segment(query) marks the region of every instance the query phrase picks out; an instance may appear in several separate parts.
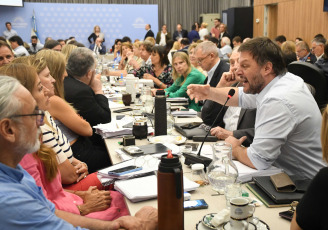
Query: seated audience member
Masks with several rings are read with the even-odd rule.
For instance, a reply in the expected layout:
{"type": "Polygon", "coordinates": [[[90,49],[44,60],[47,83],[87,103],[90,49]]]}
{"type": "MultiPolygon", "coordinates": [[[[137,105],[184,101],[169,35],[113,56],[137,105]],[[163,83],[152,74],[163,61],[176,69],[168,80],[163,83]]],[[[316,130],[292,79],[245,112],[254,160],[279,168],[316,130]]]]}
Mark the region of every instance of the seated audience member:
{"type": "MultiPolygon", "coordinates": [[[[183,52],[176,52],[173,56],[173,69],[172,74],[174,82],[171,86],[165,89],[165,93],[167,97],[171,98],[180,97],[184,97],[189,98],[186,92],[188,84],[203,84],[205,79],[204,75],[191,65],[189,58],[187,54],[183,52]]],[[[189,100],[189,108],[197,111],[201,111],[201,105],[193,100],[189,100]]]]}
{"type": "Polygon", "coordinates": [[[76,46],[79,47],[85,47],[85,45],[81,43],[76,41],[77,40],[70,40],[66,43],[69,44],[71,44],[76,46]]]}
{"type": "Polygon", "coordinates": [[[198,70],[205,76],[207,76],[207,72],[202,69],[200,65],[199,67],[198,60],[196,59],[195,52],[195,48],[196,48],[198,44],[196,43],[189,45],[188,51],[190,62],[194,68],[195,67],[198,70]]]}
{"type": "Polygon", "coordinates": [[[174,41],[172,48],[170,50],[167,55],[169,60],[170,64],[172,64],[172,58],[175,52],[177,52],[180,48],[180,43],[178,41],[174,41]]]}
{"type": "Polygon", "coordinates": [[[174,41],[178,41],[180,39],[189,37],[188,36],[188,31],[183,29],[181,24],[179,22],[176,27],[176,30],[173,35],[173,39],[174,41]]]}
{"type": "Polygon", "coordinates": [[[61,52],[63,53],[65,57],[65,61],[67,62],[70,55],[72,51],[73,50],[79,47],[75,46],[77,45],[68,44],[64,46],[61,52]]]}
{"type": "Polygon", "coordinates": [[[326,43],[326,39],[323,37],[317,36],[319,37],[314,38],[312,41],[312,51],[315,56],[316,56],[317,60],[318,61],[324,54],[324,46],[326,43]]]}
{"type": "Polygon", "coordinates": [[[199,33],[196,31],[196,25],[192,25],[191,30],[188,34],[188,37],[189,41],[194,41],[195,39],[198,40],[200,39],[199,33]]]}
{"type": "Polygon", "coordinates": [[[38,129],[43,123],[43,113],[38,108],[35,101],[29,91],[25,88],[15,79],[11,77],[0,76],[0,145],[1,145],[0,152],[0,206],[1,210],[7,210],[0,215],[1,226],[6,229],[10,229],[14,227],[16,229],[36,229],[41,227],[45,229],[79,229],[84,228],[97,229],[118,229],[123,228],[130,229],[134,228],[145,229],[156,229],[157,225],[157,213],[153,208],[147,207],[142,209],[133,217],[127,216],[121,217],[114,221],[103,221],[89,218],[56,209],[54,204],[47,200],[44,194],[36,184],[34,179],[18,164],[22,158],[29,153],[35,152],[40,148],[39,133],[38,129]]]}
{"type": "Polygon", "coordinates": [[[121,58],[120,49],[121,51],[121,43],[122,43],[121,39],[116,39],[112,48],[112,51],[114,55],[114,61],[118,63],[120,62],[121,58]]]}
{"type": "Polygon", "coordinates": [[[154,37],[148,37],[143,41],[150,42],[154,47],[156,43],[156,41],[154,37]]]}
{"type": "Polygon", "coordinates": [[[303,41],[303,39],[299,37],[296,37],[295,39],[295,43],[297,43],[301,41],[303,41]]]}
{"type": "Polygon", "coordinates": [[[171,41],[171,36],[170,32],[167,31],[167,26],[165,24],[162,26],[162,30],[157,33],[156,38],[156,44],[163,46],[165,46],[170,39],[171,41]]]}
{"type": "Polygon", "coordinates": [[[11,62],[13,59],[14,61],[14,54],[11,48],[6,42],[0,41],[0,67],[11,62]]]}
{"type": "Polygon", "coordinates": [[[57,41],[61,44],[62,48],[64,48],[66,44],[66,42],[62,39],[57,39],[57,41]]]}
{"type": "Polygon", "coordinates": [[[242,44],[242,40],[240,36],[235,36],[232,40],[233,47],[234,49],[238,49],[241,44],[242,44]]]}
{"type": "Polygon", "coordinates": [[[62,47],[60,43],[56,40],[49,40],[44,44],[44,48],[47,49],[51,49],[57,51],[61,51],[62,47]]]}
{"type": "Polygon", "coordinates": [[[124,77],[125,76],[129,73],[134,71],[134,68],[132,64],[129,63],[137,63],[137,65],[141,66],[143,61],[142,58],[135,56],[133,50],[134,50],[132,44],[128,42],[124,42],[121,46],[121,51],[122,57],[120,62],[118,66],[118,70],[114,71],[110,71],[109,75],[112,76],[120,76],[122,73],[124,77]]]}
{"type": "Polygon", "coordinates": [[[243,42],[244,43],[250,40],[251,38],[248,37],[244,39],[243,42]]]}
{"type": "Polygon", "coordinates": [[[173,84],[172,73],[172,67],[168,60],[165,50],[166,49],[162,46],[155,46],[152,48],[151,57],[150,55],[152,65],[147,65],[143,66],[136,70],[133,73],[136,77],[146,79],[151,79],[154,83],[155,88],[165,89],[173,84]]]}
{"type": "Polygon", "coordinates": [[[129,62],[130,65],[132,65],[134,70],[138,70],[139,69],[143,66],[147,65],[151,65],[152,64],[151,59],[152,48],[154,47],[151,42],[147,41],[145,41],[140,44],[139,49],[140,57],[142,58],[143,62],[142,64],[139,64],[136,60],[132,59],[129,62]]]}
{"type": "MultiPolygon", "coordinates": [[[[51,75],[56,81],[54,84],[54,88],[51,88],[48,93],[50,102],[48,109],[52,117],[48,120],[51,120],[50,125],[44,127],[43,131],[45,138],[50,139],[55,136],[55,140],[46,142],[48,146],[56,149],[56,153],[61,150],[68,156],[64,160],[68,159],[70,161],[65,164],[66,165],[60,166],[61,172],[63,178],[62,181],[66,189],[77,190],[73,188],[77,187],[80,190],[88,188],[89,182],[101,189],[101,186],[98,179],[97,180],[96,174],[89,176],[82,183],[83,176],[88,175],[80,173],[78,175],[71,166],[77,167],[71,161],[76,157],[78,160],[80,155],[83,156],[83,160],[86,164],[89,172],[92,173],[104,166],[100,161],[107,161],[108,152],[94,146],[89,138],[92,134],[92,129],[89,123],[79,116],[72,106],[67,103],[64,98],[64,87],[63,82],[66,75],[65,66],[65,59],[61,53],[50,50],[42,50],[37,54],[37,58],[45,60],[51,75]],[[69,144],[72,150],[62,147],[64,142],[69,144]],[[78,182],[81,181],[81,183],[73,184],[74,182],[78,182]],[[56,132],[52,131],[60,129],[60,130],[56,132]],[[59,135],[60,132],[64,135],[59,135]],[[59,141],[62,143],[57,143],[59,141]]],[[[63,162],[59,162],[60,165],[63,162]]]]}
{"type": "Polygon", "coordinates": [[[220,52],[222,56],[220,56],[220,58],[228,60],[231,54],[232,50],[231,46],[230,45],[231,43],[229,38],[227,37],[223,37],[220,42],[220,47],[221,45],[220,52]]]}
{"type": "Polygon", "coordinates": [[[210,35],[205,35],[204,38],[204,40],[200,40],[197,42],[205,41],[209,41],[211,37],[210,35]]]}
{"type": "Polygon", "coordinates": [[[44,47],[44,45],[38,42],[38,37],[34,35],[32,36],[31,37],[31,43],[29,43],[30,48],[30,52],[33,54],[37,53],[40,50],[44,47]]]}
{"type": "Polygon", "coordinates": [[[281,47],[282,44],[286,41],[287,41],[286,37],[284,35],[280,35],[278,36],[274,39],[277,44],[281,47]]]}
{"type": "Polygon", "coordinates": [[[295,43],[292,41],[285,41],[281,46],[282,51],[283,53],[283,57],[286,67],[292,62],[297,61],[296,51],[295,47],[295,43]]]}
{"type": "Polygon", "coordinates": [[[12,36],[9,40],[10,43],[14,53],[15,57],[25,56],[29,56],[29,54],[25,47],[24,48],[24,43],[20,36],[12,36]]]}
{"type": "MultiPolygon", "coordinates": [[[[78,48],[73,50],[67,62],[66,69],[68,76],[64,80],[64,92],[65,100],[75,108],[80,116],[84,118],[92,127],[101,123],[103,124],[111,122],[111,112],[108,103],[108,99],[103,94],[102,85],[99,79],[95,77],[95,67],[96,69],[95,60],[92,51],[86,48],[78,48]]],[[[100,135],[99,135],[94,132],[91,138],[93,145],[103,148],[103,151],[107,151],[103,140],[100,135]]],[[[109,157],[101,162],[97,162],[99,167],[105,167],[110,165],[110,160],[109,157]]],[[[78,155],[77,158],[83,161],[84,158],[88,158],[91,156],[86,156],[78,155]]],[[[80,154],[80,151],[76,152],[80,154]]]]}
{"type": "MultiPolygon", "coordinates": [[[[54,148],[45,147],[41,144],[40,150],[35,154],[29,154],[24,156],[20,163],[23,168],[35,179],[37,185],[41,187],[47,199],[54,203],[57,209],[73,213],[87,216],[91,218],[106,220],[112,220],[124,215],[128,215],[128,211],[125,205],[122,195],[117,192],[111,191],[100,191],[95,187],[91,187],[86,191],[67,192],[63,190],[62,183],[62,178],[57,160],[59,154],[55,153],[54,148]],[[93,199],[98,199],[98,202],[97,202],[93,199]]],[[[49,98],[45,88],[43,87],[35,69],[31,66],[20,63],[13,63],[1,68],[1,73],[11,76],[19,80],[30,92],[36,101],[38,108],[44,111],[48,108],[49,102],[49,98]]],[[[46,114],[45,123],[51,122],[46,114]]],[[[41,125],[42,134],[45,135],[41,125]]],[[[43,143],[47,143],[44,139],[43,143]]]]}
{"type": "Polygon", "coordinates": [[[52,37],[46,37],[45,40],[44,44],[45,43],[48,41],[53,40],[52,37]]]}
{"type": "MultiPolygon", "coordinates": [[[[292,220],[290,229],[295,230],[310,229],[323,230],[327,228],[327,209],[324,209],[328,203],[327,194],[326,195],[327,188],[328,172],[328,168],[326,167],[321,169],[313,179],[311,183],[303,197],[297,206],[292,220]]],[[[328,129],[328,105],[323,113],[321,131],[321,139],[322,151],[323,159],[328,163],[328,135],[327,137],[328,129]]]]}
{"type": "Polygon", "coordinates": [[[97,26],[94,26],[93,32],[88,38],[89,43],[92,44],[96,43],[96,39],[99,38],[103,41],[101,42],[105,42],[105,37],[103,33],[101,33],[101,31],[100,26],[96,25],[97,26]]]}
{"type": "Polygon", "coordinates": [[[328,44],[325,44],[324,49],[324,55],[314,64],[318,67],[323,70],[326,79],[327,87],[328,89],[328,44]]]}
{"type": "Polygon", "coordinates": [[[136,41],[138,42],[134,42],[133,45],[133,53],[135,57],[137,57],[136,61],[137,61],[138,64],[139,62],[142,63],[143,61],[140,55],[140,51],[139,49],[142,42],[140,41],[136,41]]]}
{"type": "Polygon", "coordinates": [[[208,24],[209,23],[204,22],[202,24],[201,22],[201,26],[200,29],[198,33],[199,33],[199,36],[201,40],[205,40],[204,39],[205,36],[210,34],[207,28],[208,24]]]}
{"type": "Polygon", "coordinates": [[[4,37],[0,36],[0,41],[7,42],[7,41],[4,37]]]}
{"type": "MultiPolygon", "coordinates": [[[[242,163],[256,169],[264,170],[273,165],[284,170],[289,175],[297,175],[304,178],[313,178],[316,173],[325,165],[321,159],[320,132],[321,115],[318,107],[314,99],[303,80],[299,77],[287,72],[283,60],[283,55],[279,46],[268,38],[260,37],[249,40],[240,46],[239,50],[240,54],[239,63],[239,67],[235,73],[241,77],[244,86],[239,88],[234,88],[236,91],[233,97],[228,102],[227,106],[239,106],[245,108],[257,108],[255,127],[255,136],[252,144],[247,148],[240,146],[247,137],[243,137],[239,139],[229,136],[225,141],[231,143],[233,148],[232,153],[234,157],[242,163]]],[[[218,88],[210,88],[210,86],[190,85],[188,88],[188,93],[191,99],[200,100],[209,99],[223,104],[226,100],[230,87],[218,88]]]]}
{"type": "MultiPolygon", "coordinates": [[[[252,143],[254,136],[254,128],[256,113],[256,109],[246,109],[238,107],[224,107],[220,116],[217,121],[217,122],[211,130],[211,135],[215,136],[219,139],[223,140],[231,136],[232,136],[238,139],[244,136],[248,137],[242,144],[247,147],[252,143]]],[[[216,87],[218,88],[223,87],[238,87],[242,85],[241,79],[236,73],[236,71],[239,67],[239,59],[240,53],[234,49],[229,60],[230,64],[230,71],[223,73],[220,81],[216,87]],[[227,84],[226,79],[229,79],[227,84]],[[235,80],[230,80],[230,78],[235,80]],[[231,85],[232,81],[234,83],[231,85]]],[[[207,100],[202,109],[201,116],[207,122],[203,124],[205,124],[208,128],[212,125],[215,119],[208,121],[209,120],[204,118],[213,111],[216,111],[216,116],[222,108],[222,105],[214,102],[214,101],[207,100]]]]}
{"type": "Polygon", "coordinates": [[[106,47],[103,43],[103,42],[102,38],[98,37],[97,39],[96,37],[95,43],[91,44],[89,48],[91,50],[96,54],[106,54],[106,47]]]}
{"type": "Polygon", "coordinates": [[[295,48],[296,54],[299,61],[306,62],[314,64],[317,60],[315,56],[315,55],[310,52],[310,49],[308,45],[305,41],[300,41],[296,43],[295,48]]]}
{"type": "Polygon", "coordinates": [[[169,40],[169,42],[168,40],[165,46],[165,52],[168,54],[171,49],[172,49],[174,42],[173,40],[169,40]]]}
{"type": "Polygon", "coordinates": [[[185,52],[187,55],[188,51],[188,50],[190,42],[188,38],[184,38],[179,41],[180,43],[180,50],[179,48],[178,52],[185,52]]]}
{"type": "Polygon", "coordinates": [[[128,42],[128,43],[132,43],[132,41],[130,37],[126,36],[124,36],[121,41],[121,43],[128,42]]]}

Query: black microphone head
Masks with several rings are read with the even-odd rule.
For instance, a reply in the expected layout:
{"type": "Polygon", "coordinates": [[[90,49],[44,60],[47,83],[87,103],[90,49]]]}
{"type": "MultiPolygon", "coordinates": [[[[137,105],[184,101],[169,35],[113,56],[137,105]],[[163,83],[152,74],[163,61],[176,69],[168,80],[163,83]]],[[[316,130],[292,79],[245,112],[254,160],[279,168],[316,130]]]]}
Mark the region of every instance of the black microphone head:
{"type": "Polygon", "coordinates": [[[228,98],[231,98],[235,93],[235,89],[230,89],[228,93],[228,98]]]}

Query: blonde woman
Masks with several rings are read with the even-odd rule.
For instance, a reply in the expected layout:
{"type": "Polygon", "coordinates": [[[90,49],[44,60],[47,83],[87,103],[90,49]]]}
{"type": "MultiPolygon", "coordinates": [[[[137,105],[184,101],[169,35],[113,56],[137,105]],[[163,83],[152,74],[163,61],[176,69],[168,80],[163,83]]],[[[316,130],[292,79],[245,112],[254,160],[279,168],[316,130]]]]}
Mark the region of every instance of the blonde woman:
{"type": "MultiPolygon", "coordinates": [[[[174,82],[169,88],[164,89],[167,97],[171,98],[180,97],[184,97],[189,98],[186,91],[189,84],[203,84],[205,80],[205,76],[195,68],[191,64],[188,55],[183,52],[176,52],[173,56],[173,68],[172,75],[174,82]]],[[[189,100],[189,108],[197,111],[201,111],[201,105],[193,100],[189,100]]]]}
{"type": "Polygon", "coordinates": [[[170,64],[172,64],[172,59],[173,55],[176,51],[180,49],[180,43],[177,41],[176,40],[173,44],[173,46],[171,50],[169,52],[167,56],[168,56],[168,61],[169,59],[170,64]]]}
{"type": "Polygon", "coordinates": [[[66,63],[67,63],[67,61],[72,51],[73,50],[77,48],[77,46],[72,44],[68,44],[66,45],[62,48],[61,52],[64,54],[66,63]]]}
{"type": "Polygon", "coordinates": [[[209,35],[209,32],[207,28],[208,24],[209,23],[203,22],[201,25],[199,32],[200,40],[204,40],[204,37],[207,35],[209,35]]]}
{"type": "MultiPolygon", "coordinates": [[[[88,137],[92,135],[92,129],[89,123],[79,116],[76,112],[64,99],[63,81],[66,74],[64,57],[61,53],[50,50],[44,50],[36,55],[37,59],[45,60],[49,69],[50,73],[56,80],[53,90],[50,90],[50,105],[48,109],[53,118],[53,126],[58,127],[70,144],[72,154],[73,152],[74,157],[86,163],[88,167],[88,170],[91,174],[99,169],[109,165],[108,153],[100,148],[94,147],[88,137]]],[[[72,185],[73,179],[63,183],[71,189],[86,189],[90,184],[96,185],[100,188],[101,186],[94,175],[83,182],[86,184],[81,183],[72,185]]],[[[68,173],[71,170],[66,169],[68,173]]]]}
{"type": "Polygon", "coordinates": [[[207,72],[201,68],[201,66],[199,65],[195,55],[195,48],[197,47],[198,43],[194,43],[190,45],[188,49],[189,58],[192,65],[198,70],[205,76],[207,76],[207,72]]]}
{"type": "Polygon", "coordinates": [[[96,25],[93,30],[93,32],[88,38],[89,43],[91,44],[95,43],[95,42],[98,37],[102,39],[103,41],[104,42],[105,42],[105,38],[103,33],[101,33],[101,30],[99,26],[97,25],[96,25]],[[93,41],[91,40],[92,38],[93,40],[93,41]]]}

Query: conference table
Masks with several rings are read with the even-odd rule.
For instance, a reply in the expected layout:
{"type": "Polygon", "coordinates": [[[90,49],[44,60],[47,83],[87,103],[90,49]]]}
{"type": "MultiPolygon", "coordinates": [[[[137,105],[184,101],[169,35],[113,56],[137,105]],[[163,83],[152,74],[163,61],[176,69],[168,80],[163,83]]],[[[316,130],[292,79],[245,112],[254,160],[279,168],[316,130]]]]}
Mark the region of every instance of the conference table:
{"type": "MultiPolygon", "coordinates": [[[[208,209],[185,211],[184,214],[184,225],[186,230],[191,230],[196,229],[196,225],[206,214],[213,213],[217,213],[226,208],[226,200],[224,195],[219,195],[212,189],[210,185],[206,185],[198,188],[194,191],[190,192],[192,200],[203,199],[208,203],[208,209]]],[[[290,222],[280,217],[279,216],[279,212],[285,211],[289,209],[288,207],[274,208],[268,208],[263,205],[256,207],[254,215],[267,224],[271,230],[286,230],[290,228],[290,222]]],[[[114,151],[117,149],[122,147],[118,142],[122,142],[122,137],[118,138],[104,139],[112,162],[114,164],[121,162],[121,157],[114,151]]],[[[142,206],[148,206],[157,207],[157,199],[150,200],[134,203],[130,201],[126,198],[125,200],[131,215],[134,215],[142,206]]],[[[183,155],[180,160],[183,165],[184,176],[191,179],[191,169],[185,165],[183,155]]],[[[176,122],[180,123],[200,120],[200,118],[176,118],[176,122]]],[[[136,146],[150,144],[146,138],[142,140],[136,140],[136,146]]],[[[248,192],[251,198],[255,198],[255,197],[243,184],[243,189],[248,192]]],[[[112,113],[112,118],[115,120],[116,115],[122,115],[122,113],[112,113]]],[[[178,133],[173,130],[173,135],[178,133]]],[[[199,228],[197,229],[209,229],[211,228],[199,228]]],[[[190,139],[186,142],[192,142],[190,139]]],[[[213,144],[211,143],[204,143],[207,144],[213,144]]]]}

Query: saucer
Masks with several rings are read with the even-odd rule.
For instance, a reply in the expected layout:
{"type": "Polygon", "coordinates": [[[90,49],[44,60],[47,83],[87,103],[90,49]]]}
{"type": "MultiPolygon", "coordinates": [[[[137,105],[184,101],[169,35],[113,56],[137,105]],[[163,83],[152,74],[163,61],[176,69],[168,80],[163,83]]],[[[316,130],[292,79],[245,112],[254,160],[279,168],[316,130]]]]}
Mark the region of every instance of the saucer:
{"type": "MultiPolygon", "coordinates": [[[[229,220],[228,222],[227,222],[223,225],[223,229],[226,230],[230,230],[231,228],[229,220]]],[[[249,223],[248,228],[248,230],[257,230],[257,228],[253,223],[249,223]]]]}
{"type": "Polygon", "coordinates": [[[215,227],[215,226],[211,224],[211,221],[214,216],[216,213],[209,213],[211,214],[206,214],[203,218],[201,222],[202,222],[202,224],[211,229],[217,229],[217,227],[215,227]]]}

